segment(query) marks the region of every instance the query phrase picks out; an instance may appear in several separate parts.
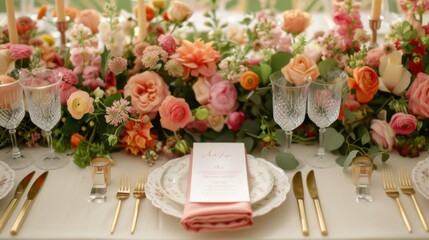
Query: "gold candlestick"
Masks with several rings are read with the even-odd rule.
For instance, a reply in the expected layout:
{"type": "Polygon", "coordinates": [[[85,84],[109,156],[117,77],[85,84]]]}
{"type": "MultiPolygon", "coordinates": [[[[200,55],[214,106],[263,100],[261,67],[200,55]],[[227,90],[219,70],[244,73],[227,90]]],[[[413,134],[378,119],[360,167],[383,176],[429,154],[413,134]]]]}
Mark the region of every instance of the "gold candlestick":
{"type": "Polygon", "coordinates": [[[376,48],[378,47],[377,38],[377,30],[380,29],[383,18],[383,16],[379,16],[381,17],[377,20],[375,20],[370,17],[369,18],[369,26],[372,32],[372,36],[371,43],[369,47],[371,49],[376,48]]]}

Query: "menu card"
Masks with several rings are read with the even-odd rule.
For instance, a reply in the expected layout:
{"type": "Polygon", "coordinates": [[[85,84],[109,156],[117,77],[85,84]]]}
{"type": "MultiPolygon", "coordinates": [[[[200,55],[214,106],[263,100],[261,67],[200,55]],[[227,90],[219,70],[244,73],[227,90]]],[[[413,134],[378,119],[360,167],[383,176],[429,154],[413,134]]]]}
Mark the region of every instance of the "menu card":
{"type": "Polygon", "coordinates": [[[191,177],[189,202],[239,202],[250,201],[245,148],[243,143],[194,143],[193,147],[192,156],[191,177]]]}

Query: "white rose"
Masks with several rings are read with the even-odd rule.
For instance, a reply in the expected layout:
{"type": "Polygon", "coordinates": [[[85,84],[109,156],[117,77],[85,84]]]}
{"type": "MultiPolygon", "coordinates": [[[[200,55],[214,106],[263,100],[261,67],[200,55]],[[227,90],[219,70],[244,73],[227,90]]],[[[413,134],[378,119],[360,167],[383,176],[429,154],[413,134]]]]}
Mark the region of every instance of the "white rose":
{"type": "Polygon", "coordinates": [[[402,58],[402,51],[395,51],[385,55],[380,56],[380,64],[379,69],[380,77],[380,81],[379,90],[386,92],[390,92],[394,94],[399,96],[406,90],[409,85],[411,81],[411,73],[404,68],[401,62],[402,58]]]}

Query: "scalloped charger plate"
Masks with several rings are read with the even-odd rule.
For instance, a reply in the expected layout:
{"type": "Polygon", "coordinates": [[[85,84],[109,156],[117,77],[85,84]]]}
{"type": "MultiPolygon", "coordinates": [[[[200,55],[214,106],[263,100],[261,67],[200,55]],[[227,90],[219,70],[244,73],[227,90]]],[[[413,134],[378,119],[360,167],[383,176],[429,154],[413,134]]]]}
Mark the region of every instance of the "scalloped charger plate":
{"type": "Polygon", "coordinates": [[[415,185],[416,190],[421,194],[427,199],[429,199],[429,157],[417,163],[417,165],[413,168],[412,173],[412,179],[415,185]]]}
{"type": "Polygon", "coordinates": [[[15,174],[14,170],[10,168],[7,164],[1,161],[0,162],[0,199],[2,199],[10,192],[14,185],[15,174]]]}

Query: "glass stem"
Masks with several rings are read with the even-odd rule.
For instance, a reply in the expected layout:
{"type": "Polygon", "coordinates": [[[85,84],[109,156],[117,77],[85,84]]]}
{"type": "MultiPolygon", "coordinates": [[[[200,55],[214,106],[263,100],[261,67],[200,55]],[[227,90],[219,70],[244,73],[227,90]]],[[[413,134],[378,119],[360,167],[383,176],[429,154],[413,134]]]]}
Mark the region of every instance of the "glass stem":
{"type": "Polygon", "coordinates": [[[46,135],[48,147],[48,149],[50,153],[54,153],[53,143],[52,138],[52,131],[46,131],[46,135]]]}
{"type": "Polygon", "coordinates": [[[18,147],[16,136],[16,130],[14,127],[13,129],[9,129],[10,136],[12,145],[12,156],[15,160],[15,158],[20,158],[21,156],[20,149],[18,147]]]}
{"type": "Polygon", "coordinates": [[[319,146],[317,154],[320,158],[324,158],[325,154],[324,141],[324,134],[326,130],[326,128],[319,128],[319,146]]]}
{"type": "Polygon", "coordinates": [[[286,135],[286,143],[285,152],[291,153],[290,152],[292,140],[292,136],[293,132],[291,131],[285,131],[286,135]]]}

